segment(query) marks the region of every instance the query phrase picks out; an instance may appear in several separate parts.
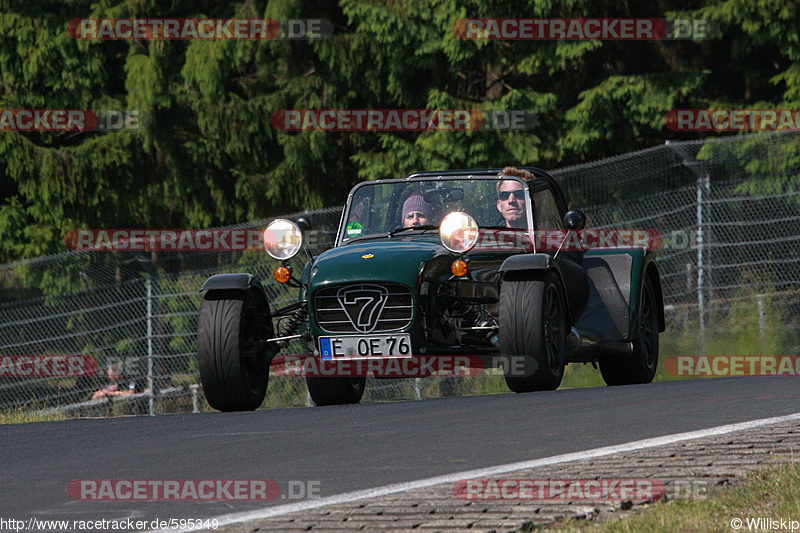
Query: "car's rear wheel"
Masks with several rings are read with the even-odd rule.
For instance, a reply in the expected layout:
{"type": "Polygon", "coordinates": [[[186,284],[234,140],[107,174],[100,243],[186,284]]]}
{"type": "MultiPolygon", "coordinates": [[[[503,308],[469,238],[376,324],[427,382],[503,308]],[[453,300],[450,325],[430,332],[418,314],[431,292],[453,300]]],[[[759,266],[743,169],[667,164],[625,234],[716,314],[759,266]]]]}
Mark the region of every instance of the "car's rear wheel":
{"type": "Polygon", "coordinates": [[[306,381],[309,393],[316,406],[320,406],[349,404],[359,403],[363,395],[366,382],[366,377],[351,377],[307,376],[306,381]]]}
{"type": "Polygon", "coordinates": [[[270,362],[267,356],[267,346],[262,341],[272,337],[272,323],[263,323],[269,312],[266,302],[260,297],[248,291],[218,290],[208,292],[201,304],[198,325],[198,362],[200,377],[206,399],[212,408],[222,411],[244,411],[257,409],[264,399],[268,383],[270,362]]]}
{"type": "Polygon", "coordinates": [[[514,392],[527,392],[556,389],[562,381],[566,362],[567,312],[566,299],[558,277],[554,272],[549,272],[542,281],[504,281],[501,287],[499,312],[500,342],[502,353],[508,358],[509,368],[505,369],[507,386],[514,392]]]}
{"type": "Polygon", "coordinates": [[[659,333],[655,294],[650,277],[646,276],[642,291],[639,315],[639,336],[633,340],[633,352],[630,358],[602,358],[599,363],[602,376],[608,386],[650,383],[654,378],[658,367],[659,333]]]}

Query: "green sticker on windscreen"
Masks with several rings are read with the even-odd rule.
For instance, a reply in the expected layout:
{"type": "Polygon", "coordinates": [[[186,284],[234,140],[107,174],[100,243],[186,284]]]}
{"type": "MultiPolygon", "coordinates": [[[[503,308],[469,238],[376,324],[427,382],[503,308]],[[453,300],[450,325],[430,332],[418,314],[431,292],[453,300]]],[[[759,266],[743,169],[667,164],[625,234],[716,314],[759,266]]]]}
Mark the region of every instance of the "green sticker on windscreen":
{"type": "Polygon", "coordinates": [[[363,225],[359,222],[355,221],[349,223],[346,227],[346,233],[348,237],[352,237],[360,235],[362,233],[363,225]]]}

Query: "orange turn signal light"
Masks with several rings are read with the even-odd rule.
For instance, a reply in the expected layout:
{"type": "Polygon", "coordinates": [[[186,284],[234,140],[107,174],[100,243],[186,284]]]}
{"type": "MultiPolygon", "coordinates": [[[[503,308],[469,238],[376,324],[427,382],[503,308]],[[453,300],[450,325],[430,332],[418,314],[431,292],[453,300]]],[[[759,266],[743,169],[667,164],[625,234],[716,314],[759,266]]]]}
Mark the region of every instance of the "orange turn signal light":
{"type": "Polygon", "coordinates": [[[460,259],[458,259],[452,263],[451,268],[452,273],[456,276],[461,277],[466,275],[468,271],[468,266],[466,262],[460,259]]]}
{"type": "Polygon", "coordinates": [[[286,267],[282,266],[277,268],[274,272],[274,279],[280,283],[284,283],[288,282],[291,276],[291,271],[286,267]]]}

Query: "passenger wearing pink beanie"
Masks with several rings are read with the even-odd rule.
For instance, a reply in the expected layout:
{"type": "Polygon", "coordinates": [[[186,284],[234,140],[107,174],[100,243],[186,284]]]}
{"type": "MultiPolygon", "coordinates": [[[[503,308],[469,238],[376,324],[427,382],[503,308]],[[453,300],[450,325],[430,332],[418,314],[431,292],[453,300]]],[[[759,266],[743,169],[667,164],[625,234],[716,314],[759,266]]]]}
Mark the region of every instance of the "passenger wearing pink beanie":
{"type": "Polygon", "coordinates": [[[403,227],[408,227],[432,224],[431,220],[432,210],[430,205],[425,201],[421,195],[412,195],[404,202],[402,212],[402,219],[403,227]]]}

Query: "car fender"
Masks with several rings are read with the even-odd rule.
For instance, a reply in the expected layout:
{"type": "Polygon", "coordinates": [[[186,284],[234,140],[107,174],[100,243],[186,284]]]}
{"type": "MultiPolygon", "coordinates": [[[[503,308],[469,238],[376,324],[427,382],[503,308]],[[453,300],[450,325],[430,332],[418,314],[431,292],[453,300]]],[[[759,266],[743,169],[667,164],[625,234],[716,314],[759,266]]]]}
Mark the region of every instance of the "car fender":
{"type": "Polygon", "coordinates": [[[540,253],[515,255],[506,259],[499,269],[504,279],[509,281],[542,279],[550,271],[556,272],[565,294],[568,308],[570,326],[575,323],[578,315],[583,312],[588,300],[589,292],[585,274],[578,263],[573,266],[567,265],[562,266],[558,259],[548,254],[540,253]],[[568,266],[576,270],[569,275],[561,270],[568,266]],[[579,271],[581,275],[576,283],[572,284],[567,283],[566,279],[575,280],[579,271]]]}
{"type": "Polygon", "coordinates": [[[225,291],[236,290],[245,291],[254,290],[264,298],[265,302],[269,303],[269,299],[265,290],[260,280],[254,275],[247,273],[230,273],[226,274],[217,274],[212,276],[205,281],[199,291],[225,291]]]}
{"type": "Polygon", "coordinates": [[[658,312],[657,317],[659,325],[659,332],[663,332],[666,328],[665,321],[664,303],[663,296],[663,289],[658,268],[652,253],[648,253],[646,258],[645,267],[645,274],[650,277],[652,283],[656,301],[655,304],[658,312]]]}
{"type": "Polygon", "coordinates": [[[642,247],[619,249],[597,249],[586,251],[582,262],[589,278],[590,294],[587,306],[576,325],[582,329],[597,331],[608,341],[628,342],[635,339],[639,330],[639,313],[641,296],[646,276],[650,277],[655,294],[659,330],[664,331],[663,293],[657,267],[652,253],[642,247]]]}
{"type": "Polygon", "coordinates": [[[544,253],[533,253],[529,254],[523,254],[513,255],[504,260],[499,269],[504,281],[536,280],[541,279],[551,270],[556,272],[561,282],[562,288],[565,288],[564,278],[552,256],[544,253]]]}
{"type": "Polygon", "coordinates": [[[631,281],[630,285],[631,291],[630,305],[631,327],[628,338],[632,341],[639,330],[639,315],[641,300],[641,295],[644,288],[645,279],[649,277],[653,287],[655,300],[654,304],[656,308],[659,331],[663,332],[665,328],[665,323],[662,286],[658,269],[653,253],[643,248],[635,251],[631,272],[631,281]]]}
{"type": "Polygon", "coordinates": [[[530,254],[521,254],[513,255],[504,260],[499,269],[502,274],[506,277],[511,273],[518,273],[540,271],[546,271],[555,267],[555,263],[550,255],[542,253],[532,253],[530,254]]]}

